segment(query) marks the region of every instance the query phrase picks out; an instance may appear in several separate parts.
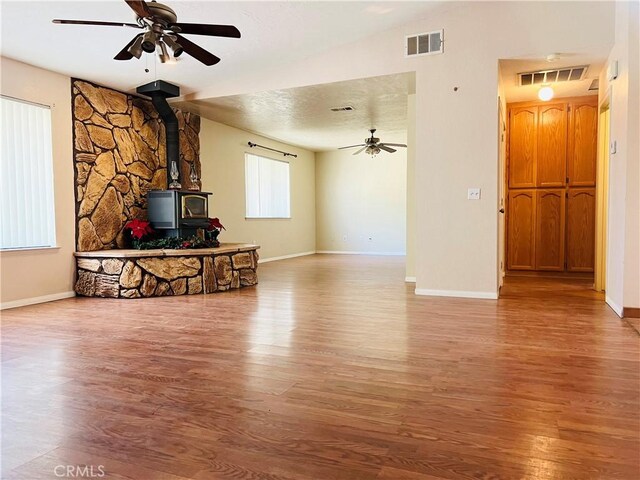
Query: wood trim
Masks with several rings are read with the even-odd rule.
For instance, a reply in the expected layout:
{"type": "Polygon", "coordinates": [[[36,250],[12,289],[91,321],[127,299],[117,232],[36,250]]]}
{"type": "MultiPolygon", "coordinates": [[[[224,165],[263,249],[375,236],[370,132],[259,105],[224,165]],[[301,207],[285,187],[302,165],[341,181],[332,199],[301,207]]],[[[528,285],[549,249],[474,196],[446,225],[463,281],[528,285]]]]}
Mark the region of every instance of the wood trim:
{"type": "Polygon", "coordinates": [[[537,100],[533,101],[513,102],[508,104],[508,108],[515,107],[515,108],[533,106],[540,106],[549,104],[554,103],[569,103],[574,102],[591,103],[597,106],[598,102],[598,98],[597,93],[593,95],[580,96],[572,97],[562,97],[554,98],[548,102],[537,100]]]}
{"type": "Polygon", "coordinates": [[[623,309],[622,314],[623,318],[640,318],[640,308],[632,307],[623,307],[623,309]]]}

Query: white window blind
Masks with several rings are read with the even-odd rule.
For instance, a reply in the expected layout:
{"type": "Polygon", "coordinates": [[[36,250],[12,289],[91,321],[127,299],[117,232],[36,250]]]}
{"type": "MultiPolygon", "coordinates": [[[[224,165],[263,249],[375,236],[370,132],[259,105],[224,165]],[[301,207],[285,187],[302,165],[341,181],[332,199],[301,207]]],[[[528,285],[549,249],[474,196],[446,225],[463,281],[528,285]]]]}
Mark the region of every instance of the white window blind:
{"type": "Polygon", "coordinates": [[[47,107],[28,103],[0,96],[0,203],[0,249],[8,249],[49,247],[55,245],[55,237],[51,121],[51,110],[47,107]]]}
{"type": "Polygon", "coordinates": [[[246,213],[246,218],[290,218],[290,196],[289,173],[289,163],[246,153],[245,158],[246,213]]]}

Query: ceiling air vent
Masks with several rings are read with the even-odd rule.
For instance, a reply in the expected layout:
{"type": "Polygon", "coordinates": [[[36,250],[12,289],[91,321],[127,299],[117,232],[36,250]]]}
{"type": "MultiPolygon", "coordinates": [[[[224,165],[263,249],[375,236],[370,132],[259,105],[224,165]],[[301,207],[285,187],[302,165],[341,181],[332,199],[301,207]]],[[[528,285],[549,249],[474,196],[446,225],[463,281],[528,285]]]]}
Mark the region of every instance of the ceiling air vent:
{"type": "Polygon", "coordinates": [[[567,67],[558,69],[519,73],[518,76],[520,86],[535,85],[567,81],[582,80],[585,76],[588,66],[584,65],[583,66],[567,67]]]}
{"type": "Polygon", "coordinates": [[[431,32],[407,36],[405,43],[405,56],[416,56],[438,54],[443,53],[443,30],[431,32]]]}
{"type": "Polygon", "coordinates": [[[597,78],[593,80],[589,88],[590,91],[595,90],[599,90],[599,78],[598,80],[597,78]]]}
{"type": "Polygon", "coordinates": [[[346,111],[353,111],[355,110],[353,106],[347,105],[346,106],[336,107],[330,108],[330,110],[335,112],[346,111]]]}

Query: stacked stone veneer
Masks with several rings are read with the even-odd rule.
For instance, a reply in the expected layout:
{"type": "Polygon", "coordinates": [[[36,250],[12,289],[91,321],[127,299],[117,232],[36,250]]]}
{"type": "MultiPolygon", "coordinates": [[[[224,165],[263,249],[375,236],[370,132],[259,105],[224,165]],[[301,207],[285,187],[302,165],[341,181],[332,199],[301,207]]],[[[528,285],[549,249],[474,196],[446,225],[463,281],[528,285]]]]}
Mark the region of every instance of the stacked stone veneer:
{"type": "Polygon", "coordinates": [[[97,257],[84,256],[76,259],[77,265],[77,278],[75,290],[79,295],[118,298],[133,298],[175,295],[210,293],[249,286],[257,284],[258,253],[255,249],[233,253],[175,256],[148,256],[137,258],[97,257]]]}
{"type": "MultiPolygon", "coordinates": [[[[146,194],[150,189],[167,189],[166,138],[164,124],[150,101],[73,78],[72,84],[75,180],[77,235],[77,250],[82,252],[126,247],[123,231],[124,224],[131,219],[146,219],[146,194]]],[[[193,163],[199,178],[201,174],[199,154],[200,117],[175,109],[179,127],[181,184],[185,190],[192,186],[189,177],[190,168],[193,163]]]]}

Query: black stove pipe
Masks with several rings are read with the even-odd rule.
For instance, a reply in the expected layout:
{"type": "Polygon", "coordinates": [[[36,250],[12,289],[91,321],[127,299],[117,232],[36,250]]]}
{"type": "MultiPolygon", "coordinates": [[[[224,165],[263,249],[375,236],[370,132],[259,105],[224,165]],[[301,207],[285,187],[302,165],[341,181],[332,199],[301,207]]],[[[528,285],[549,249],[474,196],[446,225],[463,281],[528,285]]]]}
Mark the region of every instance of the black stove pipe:
{"type": "Polygon", "coordinates": [[[178,169],[178,177],[180,172],[179,165],[179,137],[178,120],[173,110],[166,100],[167,98],[179,96],[179,87],[164,81],[158,80],[137,88],[137,92],[150,97],[152,103],[165,124],[166,140],[167,166],[167,182],[170,183],[170,171],[172,162],[175,162],[178,169]]]}

